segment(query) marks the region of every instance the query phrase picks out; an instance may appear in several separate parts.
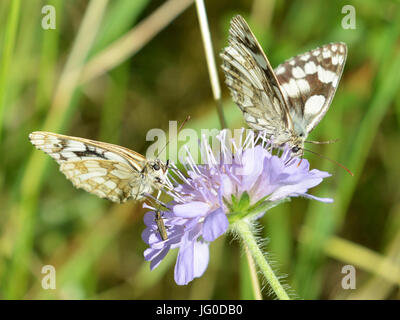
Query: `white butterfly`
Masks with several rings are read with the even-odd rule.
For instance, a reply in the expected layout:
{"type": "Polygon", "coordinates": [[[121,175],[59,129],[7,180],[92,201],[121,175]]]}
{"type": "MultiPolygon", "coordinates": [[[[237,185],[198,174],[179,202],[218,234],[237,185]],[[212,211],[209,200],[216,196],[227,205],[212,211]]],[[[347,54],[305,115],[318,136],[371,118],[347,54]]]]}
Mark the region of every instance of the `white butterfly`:
{"type": "Polygon", "coordinates": [[[229,44],[221,54],[223,61],[222,67],[226,77],[226,83],[233,99],[243,112],[246,121],[251,128],[258,130],[264,130],[276,145],[289,145],[292,156],[302,156],[304,147],[304,142],[308,135],[321,120],[329,108],[341,76],[347,56],[347,49],[345,43],[332,43],[291,58],[273,70],[261,47],[244,19],[240,16],[235,16],[231,22],[229,44]]]}
{"type": "Polygon", "coordinates": [[[31,143],[37,148],[48,154],[57,161],[60,166],[60,170],[77,188],[81,188],[102,198],[108,199],[114,202],[121,203],[131,199],[136,200],[142,199],[145,193],[151,193],[154,189],[171,188],[171,182],[167,179],[168,169],[168,160],[165,165],[160,159],[149,160],[140,154],[123,147],[107,143],[76,137],[62,135],[54,133],[37,131],[39,132],[32,132],[29,136],[31,143]]]}

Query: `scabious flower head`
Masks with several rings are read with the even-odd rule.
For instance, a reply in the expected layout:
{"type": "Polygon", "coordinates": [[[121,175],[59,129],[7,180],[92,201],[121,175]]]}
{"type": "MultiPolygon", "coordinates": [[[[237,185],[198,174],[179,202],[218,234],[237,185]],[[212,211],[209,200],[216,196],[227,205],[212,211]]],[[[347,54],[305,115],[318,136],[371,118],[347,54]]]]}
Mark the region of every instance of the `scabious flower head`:
{"type": "Polygon", "coordinates": [[[169,209],[161,213],[167,230],[168,239],[163,241],[160,236],[155,219],[155,208],[145,205],[153,210],[145,214],[144,220],[147,227],[142,234],[142,239],[151,246],[144,251],[145,259],[151,261],[151,269],[156,268],[171,249],[179,248],[175,271],[175,280],[177,284],[184,285],[203,274],[207,267],[209,259],[209,244],[227,231],[230,223],[238,219],[257,219],[264,215],[267,209],[288,198],[301,196],[325,202],[332,202],[332,199],[315,197],[307,193],[308,189],[317,185],[330,174],[315,169],[309,170],[309,163],[306,159],[290,158],[290,150],[284,149],[279,156],[271,153],[271,145],[262,134],[255,134],[249,130],[245,140],[243,129],[238,146],[233,140],[227,138],[227,131],[223,129],[218,136],[221,147],[216,155],[207,141],[203,136],[200,148],[205,164],[196,164],[189,151],[184,165],[185,169],[182,173],[173,164],[171,178],[174,182],[174,190],[166,192],[174,199],[169,203],[164,205],[169,209]]]}

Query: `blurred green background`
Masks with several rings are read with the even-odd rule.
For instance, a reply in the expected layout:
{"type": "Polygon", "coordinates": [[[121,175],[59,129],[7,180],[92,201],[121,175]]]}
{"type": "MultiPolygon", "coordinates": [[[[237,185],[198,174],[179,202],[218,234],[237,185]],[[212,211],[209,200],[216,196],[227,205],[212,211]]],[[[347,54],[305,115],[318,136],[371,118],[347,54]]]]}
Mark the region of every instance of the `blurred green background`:
{"type": "MultiPolygon", "coordinates": [[[[186,286],[177,286],[172,278],[176,252],[171,252],[158,268],[151,272],[143,256],[146,245],[141,239],[144,209],[137,203],[115,205],[75,188],[58,170],[57,164],[29,143],[28,134],[35,130],[44,130],[120,144],[144,154],[150,143],[145,141],[146,133],[151,128],[168,129],[168,120],[182,121],[188,114],[193,118],[186,127],[199,128],[219,128],[195,6],[192,0],[151,1],[147,0],[45,0],[1,0],[0,8],[0,299],[253,299],[245,256],[228,234],[211,244],[210,263],[206,273],[186,286]],[[57,273],[57,290],[45,290],[41,288],[42,265],[54,265],[57,273]],[[53,5],[56,10],[56,30],[44,30],[41,25],[44,5],[53,5]]],[[[375,0],[339,1],[207,0],[206,4],[214,51],[219,65],[218,54],[227,43],[229,19],[240,13],[249,23],[274,66],[295,55],[332,41],[345,41],[348,46],[348,57],[343,76],[331,108],[310,138],[324,140],[340,138],[337,144],[311,147],[316,151],[337,160],[354,172],[354,177],[323,159],[309,155],[312,167],[330,171],[333,175],[310,193],[335,198],[334,204],[323,204],[303,199],[297,199],[273,209],[263,218],[263,236],[269,239],[266,248],[280,275],[287,275],[286,282],[300,299],[398,299],[400,279],[400,160],[399,143],[400,107],[400,1],[375,0]],[[343,266],[349,264],[356,268],[356,290],[344,290],[341,285],[343,266]],[[342,6],[351,4],[356,9],[356,29],[342,29],[342,6]]],[[[244,126],[240,111],[231,101],[219,67],[225,117],[231,129],[244,126]]]]}

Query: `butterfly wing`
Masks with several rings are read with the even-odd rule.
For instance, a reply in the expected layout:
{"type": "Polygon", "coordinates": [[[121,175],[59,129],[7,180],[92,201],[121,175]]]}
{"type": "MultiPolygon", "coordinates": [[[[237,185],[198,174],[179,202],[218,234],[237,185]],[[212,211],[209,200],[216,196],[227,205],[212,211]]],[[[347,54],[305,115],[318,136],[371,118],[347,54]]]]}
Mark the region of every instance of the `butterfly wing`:
{"type": "Polygon", "coordinates": [[[119,203],[124,202],[131,197],[131,192],[132,188],[130,182],[136,178],[139,179],[139,175],[128,166],[125,164],[118,161],[94,159],[95,160],[64,161],[60,166],[60,171],[72,182],[75,187],[83,189],[100,197],[119,203]]]}
{"type": "Polygon", "coordinates": [[[328,110],[337,88],[345,64],[347,53],[347,46],[343,43],[331,43],[321,47],[299,55],[288,60],[278,66],[275,70],[276,75],[289,106],[289,111],[295,125],[306,130],[306,135],[315,128],[328,110]]]}
{"type": "Polygon", "coordinates": [[[249,126],[258,130],[266,130],[267,134],[273,137],[280,133],[288,132],[293,127],[287,105],[278,81],[270,64],[261,47],[245,21],[241,16],[237,16],[232,19],[229,34],[229,45],[221,54],[223,61],[222,68],[225,74],[227,86],[235,103],[240,107],[249,126]]]}
{"type": "Polygon", "coordinates": [[[115,145],[82,138],[73,137],[46,132],[34,132],[29,135],[31,143],[37,148],[48,154],[60,164],[60,169],[74,185],[98,196],[118,203],[123,202],[131,198],[140,199],[142,192],[151,192],[151,186],[143,185],[144,181],[141,176],[141,172],[146,162],[146,158],[139,154],[126,148],[115,145]]]}

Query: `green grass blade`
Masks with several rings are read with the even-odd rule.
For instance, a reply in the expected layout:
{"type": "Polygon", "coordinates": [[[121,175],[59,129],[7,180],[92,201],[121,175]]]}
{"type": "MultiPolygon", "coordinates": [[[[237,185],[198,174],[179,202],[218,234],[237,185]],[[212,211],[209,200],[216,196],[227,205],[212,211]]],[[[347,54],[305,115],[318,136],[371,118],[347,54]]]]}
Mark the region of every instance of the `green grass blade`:
{"type": "Polygon", "coordinates": [[[9,11],[3,44],[2,48],[3,48],[0,61],[0,143],[2,139],[3,128],[4,114],[6,106],[6,98],[7,90],[9,83],[6,81],[9,77],[10,68],[12,63],[12,57],[15,45],[20,13],[20,8],[21,0],[14,0],[9,3],[11,7],[9,11]]]}

